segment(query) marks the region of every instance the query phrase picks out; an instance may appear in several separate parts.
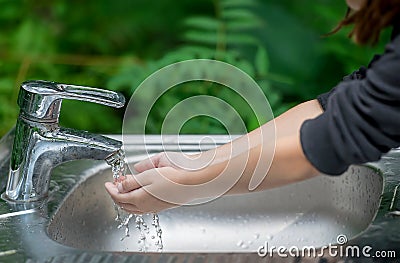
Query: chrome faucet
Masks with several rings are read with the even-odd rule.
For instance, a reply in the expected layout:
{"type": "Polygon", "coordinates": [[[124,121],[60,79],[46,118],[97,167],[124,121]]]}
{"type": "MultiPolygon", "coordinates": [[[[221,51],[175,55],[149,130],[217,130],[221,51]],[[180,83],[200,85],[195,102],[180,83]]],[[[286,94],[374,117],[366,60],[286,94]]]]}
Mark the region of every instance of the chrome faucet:
{"type": "Polygon", "coordinates": [[[14,141],[10,164],[10,168],[6,191],[2,197],[9,201],[19,203],[33,202],[44,199],[48,193],[51,170],[56,166],[67,161],[81,159],[90,159],[105,160],[110,163],[115,162],[115,159],[120,158],[122,143],[111,138],[82,131],[59,127],[59,117],[62,99],[71,99],[92,102],[118,108],[124,106],[125,100],[121,94],[111,91],[88,87],[62,84],[46,81],[29,81],[22,83],[18,98],[18,104],[20,108],[20,113],[16,124],[14,141]]]}

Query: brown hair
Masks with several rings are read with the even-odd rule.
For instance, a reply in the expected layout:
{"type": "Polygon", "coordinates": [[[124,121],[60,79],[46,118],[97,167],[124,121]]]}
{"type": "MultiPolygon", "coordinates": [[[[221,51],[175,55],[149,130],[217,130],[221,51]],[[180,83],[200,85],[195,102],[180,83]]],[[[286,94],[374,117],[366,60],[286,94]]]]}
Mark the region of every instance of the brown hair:
{"type": "Polygon", "coordinates": [[[343,20],[333,29],[329,35],[338,32],[342,27],[353,24],[354,26],[353,30],[350,32],[349,37],[354,37],[355,42],[359,44],[369,44],[367,43],[375,44],[378,42],[381,31],[386,27],[392,25],[395,21],[395,20],[400,18],[400,0],[365,0],[364,4],[359,10],[354,12],[349,8],[343,20]]]}

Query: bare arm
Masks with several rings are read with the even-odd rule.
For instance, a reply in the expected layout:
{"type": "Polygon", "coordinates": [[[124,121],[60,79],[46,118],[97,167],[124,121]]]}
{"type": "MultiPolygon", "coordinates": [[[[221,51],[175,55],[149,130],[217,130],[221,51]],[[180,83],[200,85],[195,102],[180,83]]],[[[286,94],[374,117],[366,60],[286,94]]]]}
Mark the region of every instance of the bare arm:
{"type": "MultiPolygon", "coordinates": [[[[318,173],[304,156],[300,142],[300,129],[301,125],[305,120],[314,118],[323,112],[317,100],[313,100],[301,104],[289,110],[270,122],[232,142],[217,148],[216,156],[215,158],[216,162],[203,171],[199,171],[195,176],[191,176],[187,178],[189,184],[203,183],[211,180],[214,176],[218,176],[230,165],[240,164],[241,159],[245,159],[244,155],[249,159],[246,166],[239,180],[235,186],[230,189],[229,194],[249,192],[249,182],[254,173],[266,171],[263,169],[256,170],[257,165],[263,165],[263,160],[271,158],[272,150],[274,143],[273,133],[269,132],[273,128],[274,122],[276,129],[276,138],[275,151],[270,169],[262,182],[255,190],[259,191],[276,187],[303,180],[312,177],[318,173]],[[243,149],[245,145],[250,145],[249,149],[246,149],[241,153],[230,160],[231,148],[243,149]],[[229,160],[233,164],[227,164],[229,160]]],[[[240,167],[233,167],[229,170],[240,170],[240,167]]],[[[258,175],[260,179],[264,175],[258,175]]]]}
{"type": "Polygon", "coordinates": [[[304,156],[300,142],[300,127],[305,120],[313,118],[321,114],[322,110],[319,104],[315,99],[301,104],[291,109],[272,121],[230,143],[204,153],[200,160],[212,160],[205,168],[192,170],[180,168],[172,163],[163,153],[138,163],[135,167],[139,174],[132,176],[128,176],[126,180],[117,185],[107,182],[106,187],[114,201],[129,211],[135,213],[154,212],[184,204],[198,198],[218,196],[224,193],[231,194],[246,193],[252,190],[257,191],[281,186],[315,176],[317,172],[304,156]],[[255,184],[256,188],[252,189],[251,184],[252,177],[258,179],[261,184],[255,184]],[[269,171],[263,164],[263,160],[272,160],[269,171]],[[237,181],[232,184],[232,176],[237,177],[237,181]],[[274,122],[276,129],[276,142],[274,138],[274,122]]]}

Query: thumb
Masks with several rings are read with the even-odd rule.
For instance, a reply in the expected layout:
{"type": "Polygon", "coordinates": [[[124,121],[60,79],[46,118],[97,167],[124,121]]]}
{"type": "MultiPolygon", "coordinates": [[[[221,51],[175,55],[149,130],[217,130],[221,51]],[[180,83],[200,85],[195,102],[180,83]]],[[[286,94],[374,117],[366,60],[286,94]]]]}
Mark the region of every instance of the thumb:
{"type": "Polygon", "coordinates": [[[130,175],[126,176],[125,180],[122,181],[117,183],[117,188],[119,193],[124,193],[129,192],[136,189],[140,188],[143,185],[140,185],[138,181],[135,179],[133,175],[130,175]]]}

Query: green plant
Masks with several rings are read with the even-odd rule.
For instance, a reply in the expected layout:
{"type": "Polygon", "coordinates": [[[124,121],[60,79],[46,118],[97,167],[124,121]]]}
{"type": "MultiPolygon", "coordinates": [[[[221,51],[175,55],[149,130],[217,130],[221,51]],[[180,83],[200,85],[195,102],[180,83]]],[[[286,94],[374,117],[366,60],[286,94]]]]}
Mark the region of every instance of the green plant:
{"type": "MultiPolygon", "coordinates": [[[[112,0],[87,0],[84,5],[78,0],[30,1],[1,0],[0,17],[0,137],[15,124],[18,113],[16,102],[19,86],[22,81],[30,79],[43,79],[75,84],[114,89],[123,92],[128,98],[143,80],[157,69],[175,62],[196,58],[208,58],[222,60],[241,68],[257,81],[269,100],[276,116],[301,101],[314,98],[318,94],[330,89],[345,75],[368,62],[374,53],[380,52],[389,32],[385,33],[382,43],[375,48],[354,46],[346,36],[346,30],[327,38],[320,37],[330,30],[345,12],[345,1],[327,0],[317,0],[307,4],[302,1],[280,0],[207,0],[202,1],[184,0],[172,2],[168,0],[112,0]]],[[[259,125],[244,102],[229,93],[229,89],[216,85],[194,82],[187,85],[178,86],[157,102],[151,113],[147,129],[148,133],[159,133],[161,121],[172,106],[183,99],[199,94],[210,95],[229,101],[242,115],[249,131],[259,125]]],[[[107,108],[93,104],[64,101],[60,120],[63,126],[103,133],[121,133],[121,123],[124,111],[107,108]]],[[[200,117],[189,121],[182,128],[182,133],[226,133],[225,129],[214,119],[200,117]]]]}
{"type": "MultiPolygon", "coordinates": [[[[108,87],[115,90],[125,90],[128,86],[133,93],[141,82],[152,73],[163,67],[179,61],[199,58],[206,59],[215,59],[229,63],[239,68],[256,80],[268,98],[271,105],[277,114],[287,109],[289,105],[281,105],[281,93],[270,85],[270,78],[280,81],[289,82],[287,78],[269,73],[269,61],[268,54],[257,37],[252,32],[261,26],[265,21],[254,13],[253,9],[259,5],[259,1],[251,0],[217,0],[213,2],[215,12],[211,15],[198,15],[190,16],[183,21],[184,29],[181,35],[184,42],[177,48],[167,53],[159,59],[148,61],[143,65],[134,65],[130,67],[123,67],[119,74],[110,79],[108,87]]],[[[178,102],[191,96],[206,94],[220,98],[226,101],[238,110],[248,129],[252,130],[260,125],[249,107],[242,98],[227,88],[219,85],[201,82],[180,85],[162,96],[154,106],[147,123],[146,129],[147,133],[159,133],[161,128],[161,122],[170,109],[178,102]]],[[[185,124],[181,132],[186,133],[226,133],[225,128],[210,118],[200,117],[198,121],[185,124]]],[[[226,120],[234,118],[227,113],[226,120]]],[[[181,120],[176,120],[178,126],[181,120]]],[[[162,83],[163,79],[158,81],[162,83]]]]}

